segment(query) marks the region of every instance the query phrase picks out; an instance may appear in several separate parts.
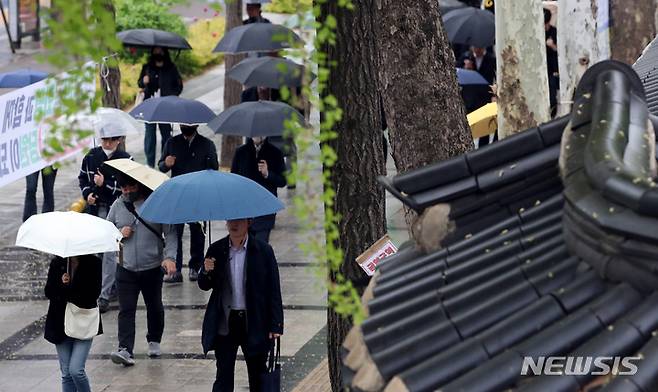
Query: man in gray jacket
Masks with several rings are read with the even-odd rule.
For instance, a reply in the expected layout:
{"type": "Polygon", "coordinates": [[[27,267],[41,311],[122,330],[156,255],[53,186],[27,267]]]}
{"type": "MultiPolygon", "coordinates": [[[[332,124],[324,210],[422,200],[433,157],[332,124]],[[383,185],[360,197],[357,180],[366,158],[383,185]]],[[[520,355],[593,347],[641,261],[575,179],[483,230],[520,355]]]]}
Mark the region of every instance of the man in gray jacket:
{"type": "Polygon", "coordinates": [[[123,234],[122,246],[116,273],[116,279],[119,304],[118,329],[119,349],[111,354],[111,361],[126,366],[134,365],[133,352],[135,336],[135,319],[138,297],[141,291],[146,306],[147,316],[147,328],[148,356],[153,357],[161,356],[160,344],[164,328],[164,309],[162,301],[162,279],[165,272],[171,274],[176,272],[175,260],[177,245],[176,229],[170,225],[163,225],[146,222],[139,217],[136,211],[141,205],[150,191],[143,185],[128,177],[119,178],[122,194],[112,205],[107,217],[123,234]]]}

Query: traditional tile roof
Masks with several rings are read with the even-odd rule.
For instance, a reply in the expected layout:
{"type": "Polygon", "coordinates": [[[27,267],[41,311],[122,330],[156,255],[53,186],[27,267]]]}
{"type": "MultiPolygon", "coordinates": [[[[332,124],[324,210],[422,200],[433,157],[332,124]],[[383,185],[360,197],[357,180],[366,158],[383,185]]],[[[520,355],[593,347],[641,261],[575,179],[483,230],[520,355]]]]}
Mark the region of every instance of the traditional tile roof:
{"type": "Polygon", "coordinates": [[[605,391],[658,391],[658,303],[658,195],[656,184],[655,136],[649,112],[655,57],[649,50],[635,66],[643,80],[628,66],[612,61],[597,64],[584,75],[578,89],[572,114],[461,156],[382,181],[388,191],[424,216],[434,209],[444,210],[442,226],[433,243],[407,247],[382,262],[364,297],[369,318],[349,333],[344,346],[344,379],[354,390],[419,391],[578,391],[595,382],[605,391]],[[569,356],[594,357],[639,356],[637,374],[603,378],[590,374],[530,377],[520,374],[524,357],[569,356]]]}

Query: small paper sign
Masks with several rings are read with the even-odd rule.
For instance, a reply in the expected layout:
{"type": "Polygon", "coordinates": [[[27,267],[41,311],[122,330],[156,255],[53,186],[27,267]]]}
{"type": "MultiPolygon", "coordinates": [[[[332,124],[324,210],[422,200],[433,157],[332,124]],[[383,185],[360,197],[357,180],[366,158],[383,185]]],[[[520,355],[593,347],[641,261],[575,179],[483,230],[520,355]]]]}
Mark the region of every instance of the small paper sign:
{"type": "Polygon", "coordinates": [[[362,254],[356,258],[356,261],[366,273],[369,277],[373,275],[379,262],[383,259],[397,252],[397,247],[392,242],[388,234],[386,234],[376,242],[362,254]]]}

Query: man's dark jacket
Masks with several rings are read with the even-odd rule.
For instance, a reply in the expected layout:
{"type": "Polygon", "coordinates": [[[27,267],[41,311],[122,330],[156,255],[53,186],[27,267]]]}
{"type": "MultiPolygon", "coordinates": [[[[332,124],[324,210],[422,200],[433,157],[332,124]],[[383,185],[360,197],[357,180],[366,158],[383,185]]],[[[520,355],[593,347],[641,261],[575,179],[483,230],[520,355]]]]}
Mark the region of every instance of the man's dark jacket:
{"type": "Polygon", "coordinates": [[[184,174],[208,169],[217,170],[219,166],[216,147],[211,140],[197,133],[190,144],[181,133],[169,139],[166,144],[160,160],[158,164],[159,170],[165,173],[170,170],[165,163],[166,156],[172,155],[176,157],[175,164],[171,169],[173,177],[184,174]]]}
{"type": "MultiPolygon", "coordinates": [[[[270,347],[269,333],[283,334],[283,310],[277,261],[271,246],[249,235],[245,260],[245,286],[247,329],[247,354],[257,354],[267,352],[270,347]]],[[[232,293],[230,277],[229,246],[229,236],[211,244],[207,252],[206,258],[216,258],[214,271],[206,272],[204,265],[199,275],[198,284],[203,291],[212,290],[203,321],[202,336],[202,343],[204,354],[216,348],[216,338],[218,334],[223,336],[228,334],[228,320],[232,293]]]]}
{"type": "Polygon", "coordinates": [[[183,85],[182,79],[175,65],[169,60],[165,60],[164,65],[161,67],[156,66],[154,61],[150,61],[142,67],[138,81],[138,86],[144,90],[144,98],[147,99],[153,96],[158,89],[160,90],[160,96],[178,96],[182,91],[183,85]],[[145,75],[149,76],[149,83],[145,85],[143,82],[143,78],[145,75]]]}
{"type": "Polygon", "coordinates": [[[495,57],[488,52],[484,55],[481,63],[479,68],[477,68],[477,62],[474,55],[470,51],[465,53],[461,60],[462,67],[465,59],[469,59],[472,60],[477,72],[484,77],[490,85],[495,83],[496,75],[496,61],[495,57]]]}
{"type": "MultiPolygon", "coordinates": [[[[67,260],[57,256],[51,260],[45,287],[45,296],[50,300],[46,319],[44,336],[46,340],[54,344],[62,343],[66,338],[64,327],[65,310],[68,301],[81,308],[91,309],[97,306],[96,301],[101,292],[102,269],[102,261],[94,255],[80,256],[79,265],[69,285],[63,285],[62,276],[67,270],[67,260]]],[[[98,334],[102,334],[102,323],[99,323],[98,334]]]]}
{"type": "Polygon", "coordinates": [[[109,208],[121,193],[116,177],[102,166],[104,162],[109,160],[126,158],[131,159],[131,156],[126,151],[116,150],[108,159],[101,146],[91,149],[83,159],[78,179],[83,198],[86,201],[89,194],[94,193],[97,197],[97,204],[94,206],[88,206],[89,213],[97,216],[97,205],[99,204],[104,204],[109,208]],[[97,187],[94,181],[94,175],[100,170],[105,179],[103,186],[97,187]]]}

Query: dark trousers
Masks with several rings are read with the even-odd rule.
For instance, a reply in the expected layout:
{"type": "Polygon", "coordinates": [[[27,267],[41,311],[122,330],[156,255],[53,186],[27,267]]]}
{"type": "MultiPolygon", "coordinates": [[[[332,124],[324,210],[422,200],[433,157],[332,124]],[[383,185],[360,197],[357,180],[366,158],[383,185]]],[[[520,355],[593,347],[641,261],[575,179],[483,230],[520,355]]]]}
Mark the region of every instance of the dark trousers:
{"type": "MultiPolygon", "coordinates": [[[[188,223],[190,231],[190,258],[188,264],[189,268],[198,271],[200,269],[204,259],[204,253],[205,237],[202,226],[199,222],[188,223]]],[[[185,224],[176,224],[177,236],[177,242],[176,265],[177,271],[182,271],[183,259],[183,244],[182,239],[183,237],[185,224]]]]}
{"type": "Polygon", "coordinates": [[[144,149],[148,166],[153,167],[155,166],[156,158],[155,160],[156,152],[156,127],[159,127],[161,138],[161,155],[162,153],[166,142],[172,135],[172,128],[170,124],[150,124],[145,124],[144,149]]]}
{"type": "Polygon", "coordinates": [[[146,307],[147,317],[147,334],[146,338],[148,342],[160,342],[164,328],[164,309],[162,301],[162,280],[164,273],[160,267],[138,272],[127,270],[121,266],[117,266],[116,277],[117,290],[119,302],[118,329],[119,347],[126,348],[131,355],[133,351],[135,338],[135,319],[138,297],[141,291],[146,307]]]}
{"type": "Polygon", "coordinates": [[[23,221],[25,221],[31,216],[37,213],[37,206],[36,197],[38,186],[39,173],[41,172],[42,180],[43,200],[42,213],[54,211],[54,186],[57,170],[51,167],[47,167],[39,171],[37,171],[27,176],[26,177],[26,189],[23,216],[23,221]]]}
{"type": "MultiPolygon", "coordinates": [[[[234,372],[238,346],[241,347],[243,353],[247,352],[247,339],[246,316],[245,311],[231,311],[229,318],[229,332],[227,336],[218,335],[216,341],[216,346],[215,350],[217,371],[216,375],[216,379],[213,385],[212,392],[232,392],[234,389],[234,372]]],[[[249,386],[249,390],[253,392],[261,392],[261,387],[259,378],[266,370],[266,363],[268,352],[254,355],[244,354],[248,372],[249,386]]]]}

